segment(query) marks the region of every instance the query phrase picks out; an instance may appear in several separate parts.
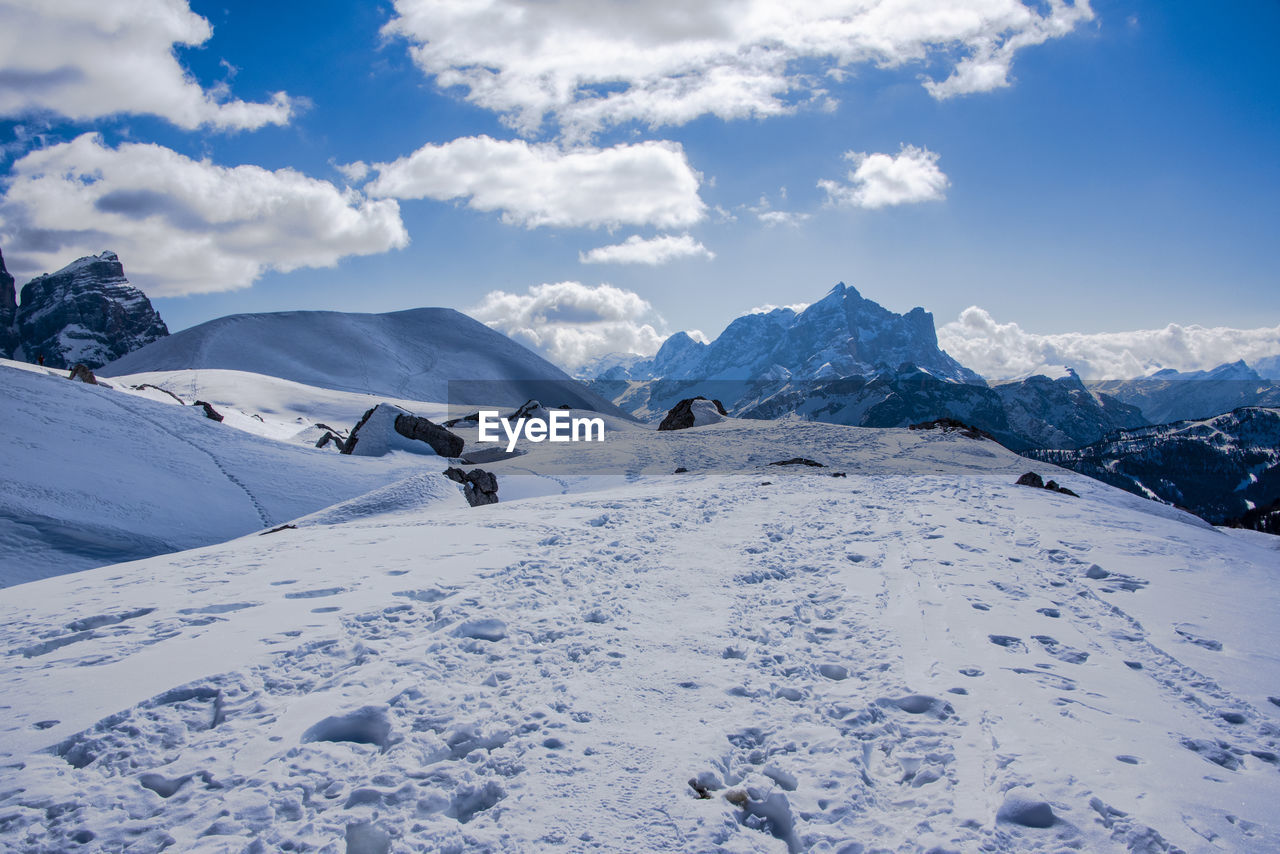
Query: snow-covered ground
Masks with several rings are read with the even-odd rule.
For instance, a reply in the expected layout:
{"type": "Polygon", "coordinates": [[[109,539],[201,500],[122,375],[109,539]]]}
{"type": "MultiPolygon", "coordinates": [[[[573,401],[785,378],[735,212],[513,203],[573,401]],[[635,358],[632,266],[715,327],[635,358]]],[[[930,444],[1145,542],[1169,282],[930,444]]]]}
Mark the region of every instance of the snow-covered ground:
{"type": "Polygon", "coordinates": [[[1280,673],[1276,552],[1170,509],[954,434],[734,420],[667,434],[614,422],[604,447],[542,445],[493,465],[503,503],[472,509],[455,501],[432,469],[269,535],[18,585],[0,596],[0,848],[22,851],[541,851],[1262,851],[1280,848],[1280,673]],[[1066,483],[1080,498],[1012,484],[1029,467],[1066,483]],[[828,467],[766,465],[799,455],[828,467]]]}
{"type": "MultiPolygon", "coordinates": [[[[133,390],[130,383],[112,379],[110,389],[66,380],[67,372],[0,360],[0,433],[7,441],[0,459],[0,587],[95,566],[214,543],[278,524],[420,472],[424,460],[410,456],[353,459],[300,442],[283,441],[313,424],[284,405],[320,391],[260,378],[245,384],[246,410],[225,410],[225,424],[208,420],[200,407],[185,406],[156,389],[133,390]],[[253,417],[258,403],[266,404],[264,421],[253,417]]],[[[332,392],[313,399],[311,411],[345,417],[364,404],[363,396],[332,392]]]]}

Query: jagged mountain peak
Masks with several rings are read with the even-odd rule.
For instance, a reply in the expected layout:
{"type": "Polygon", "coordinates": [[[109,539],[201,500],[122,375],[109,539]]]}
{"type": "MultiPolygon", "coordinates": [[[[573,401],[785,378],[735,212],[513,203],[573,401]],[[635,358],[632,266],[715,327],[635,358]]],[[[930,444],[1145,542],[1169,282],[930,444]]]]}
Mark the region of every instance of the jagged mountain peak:
{"type": "MultiPolygon", "coordinates": [[[[22,287],[18,306],[0,316],[0,324],[7,332],[0,336],[2,355],[34,361],[42,358],[49,367],[69,367],[80,362],[94,369],[169,334],[166,326],[144,293],[129,283],[117,253],[108,250],[96,255],[81,257],[53,273],[37,276],[22,287]]],[[[0,303],[5,302],[7,289],[0,280],[0,303]]]]}

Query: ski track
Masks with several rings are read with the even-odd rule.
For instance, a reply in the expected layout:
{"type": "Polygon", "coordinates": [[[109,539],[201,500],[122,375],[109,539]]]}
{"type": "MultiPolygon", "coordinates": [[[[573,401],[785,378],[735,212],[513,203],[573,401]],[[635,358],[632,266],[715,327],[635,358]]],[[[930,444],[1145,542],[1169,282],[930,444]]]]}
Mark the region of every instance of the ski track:
{"type": "MultiPolygon", "coordinates": [[[[0,794],[0,840],[18,850],[231,851],[692,851],[1062,851],[1178,851],[1168,837],[1197,840],[1196,850],[1266,850],[1280,845],[1275,830],[1212,811],[1183,815],[1184,827],[1150,827],[1095,784],[1121,773],[1138,774],[1150,757],[1127,756],[1088,780],[1058,773],[1045,750],[1105,719],[1128,718],[1118,730],[1166,725],[1167,749],[1184,768],[1217,778],[1257,777],[1274,790],[1279,736],[1274,721],[1158,644],[1121,602],[1145,595],[1146,580],[1118,573],[1088,577],[1102,550],[1020,522],[1012,498],[983,479],[916,477],[785,477],[770,473],[772,485],[691,477],[681,491],[645,489],[551,502],[541,515],[502,505],[496,512],[412,527],[393,536],[421,539],[424,560],[388,560],[369,571],[397,587],[386,608],[344,615],[332,637],[268,636],[262,663],[174,688],[10,766],[0,794]],[[1021,784],[1047,790],[1058,820],[1048,829],[1030,829],[993,820],[1005,791],[1021,784]],[[438,543],[466,543],[478,527],[504,543],[498,567],[481,546],[459,547],[439,558],[472,563],[470,576],[445,584],[431,568],[438,543]],[[742,787],[771,809],[740,810],[722,796],[742,787]],[[1094,687],[1103,678],[1130,680],[1132,698],[1094,687]],[[1162,712],[1157,725],[1131,717],[1147,698],[1162,712]],[[700,800],[686,781],[699,776],[713,797],[700,800]]],[[[173,615],[103,616],[80,624],[87,637],[112,639],[112,651],[84,665],[113,660],[256,606],[246,600],[173,615]]],[[[281,576],[278,595],[337,609],[348,590],[281,576]]],[[[26,648],[30,659],[56,658],[81,639],[61,635],[26,648]]],[[[13,656],[21,633],[35,628],[16,622],[3,630],[13,656]]],[[[1133,555],[1147,555],[1153,542],[1134,532],[1133,555]]],[[[209,550],[186,558],[191,565],[219,565],[209,550]]]]}
{"type": "Polygon", "coordinates": [[[244,483],[227,469],[216,455],[198,443],[170,429],[142,412],[130,409],[110,395],[104,395],[102,399],[121,409],[146,421],[159,430],[200,452],[210,460],[223,477],[244,493],[253,507],[264,528],[277,524],[258,499],[244,483]]]}

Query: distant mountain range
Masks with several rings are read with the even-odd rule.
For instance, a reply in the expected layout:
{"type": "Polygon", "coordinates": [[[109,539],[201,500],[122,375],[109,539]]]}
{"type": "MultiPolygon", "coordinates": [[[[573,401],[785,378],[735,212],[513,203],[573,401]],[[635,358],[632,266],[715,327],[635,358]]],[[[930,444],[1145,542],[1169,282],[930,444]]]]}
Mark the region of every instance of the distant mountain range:
{"type": "MultiPolygon", "coordinates": [[[[1245,406],[1280,406],[1280,383],[1266,378],[1242,360],[1205,371],[1185,372],[1163,370],[1146,377],[1128,380],[1090,383],[1092,389],[1139,408],[1150,424],[1161,424],[1181,420],[1211,417],[1245,406]]],[[[1264,370],[1280,373],[1271,367],[1280,357],[1259,361],[1264,370]]]]}
{"type": "Polygon", "coordinates": [[[184,330],[126,355],[98,371],[104,377],[147,372],[215,368],[258,373],[322,388],[441,403],[519,405],[534,397],[549,406],[563,405],[618,415],[624,413],[555,366],[514,341],[459,312],[444,308],[424,308],[381,314],[307,311],[230,315],[184,330]]]}
{"type": "Polygon", "coordinates": [[[1213,417],[1119,431],[1097,442],[1075,450],[1036,450],[1025,455],[1073,470],[1128,491],[1187,509],[1218,525],[1280,500],[1280,408],[1247,407],[1213,417]]]}
{"type": "Polygon", "coordinates": [[[122,264],[113,252],[104,252],[99,255],[80,258],[59,271],[37,277],[23,286],[19,304],[13,278],[6,270],[0,254],[0,357],[36,362],[43,356],[45,366],[67,368],[79,363],[95,368],[170,334],[166,326],[145,295],[126,280],[122,264]]]}
{"type": "Polygon", "coordinates": [[[616,358],[597,360],[589,385],[627,411],[647,420],[659,418],[677,401],[697,394],[721,400],[733,416],[775,418],[793,414],[812,420],[868,427],[899,427],[943,417],[954,417],[988,432],[1012,449],[1081,446],[1117,429],[1147,423],[1139,409],[1088,388],[1075,374],[1057,380],[1039,376],[993,387],[939,348],[932,315],[918,307],[900,316],[861,296],[856,289],[841,283],[820,300],[798,313],[786,308],[740,316],[716,339],[707,345],[682,332],[671,336],[651,360],[616,358]]]}

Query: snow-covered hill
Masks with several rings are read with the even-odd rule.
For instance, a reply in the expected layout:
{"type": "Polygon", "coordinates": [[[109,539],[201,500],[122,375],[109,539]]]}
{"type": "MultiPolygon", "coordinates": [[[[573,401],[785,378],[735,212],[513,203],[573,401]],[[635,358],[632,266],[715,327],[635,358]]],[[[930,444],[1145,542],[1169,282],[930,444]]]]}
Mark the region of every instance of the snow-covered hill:
{"type": "Polygon", "coordinates": [[[562,404],[620,415],[615,407],[548,362],[503,335],[452,309],[424,308],[384,314],[301,311],[227,316],[183,331],[119,359],[99,372],[105,376],[191,369],[226,369],[261,374],[324,388],[424,401],[517,406],[532,397],[554,406],[562,404]]]}
{"type": "MultiPolygon", "coordinates": [[[[135,390],[123,380],[110,389],[66,380],[66,373],[18,363],[0,361],[0,433],[6,437],[7,451],[0,455],[0,587],[62,573],[214,543],[279,524],[421,471],[422,459],[355,459],[287,440],[314,422],[285,408],[292,399],[296,410],[313,391],[277,381],[242,382],[241,401],[262,406],[267,418],[259,422],[254,409],[224,411],[224,424],[208,420],[200,407],[185,406],[158,389],[135,390]]],[[[306,407],[306,414],[345,415],[367,403],[356,395],[354,402],[319,399],[306,407]]]]}
{"type": "Polygon", "coordinates": [[[1275,657],[1276,553],[1220,533],[1191,516],[954,433],[735,420],[664,434],[619,422],[602,447],[529,446],[527,454],[486,467],[498,474],[504,502],[479,509],[442,506],[412,481],[269,535],[18,586],[0,600],[0,694],[7,709],[0,730],[0,847],[22,851],[543,851],[1265,851],[1280,847],[1280,665],[1275,657]],[[1013,484],[1014,477],[1033,465],[1079,492],[1079,498],[1013,484]],[[827,468],[767,465],[796,455],[827,463],[827,468]],[[689,474],[641,475],[679,461],[689,474]]]}

